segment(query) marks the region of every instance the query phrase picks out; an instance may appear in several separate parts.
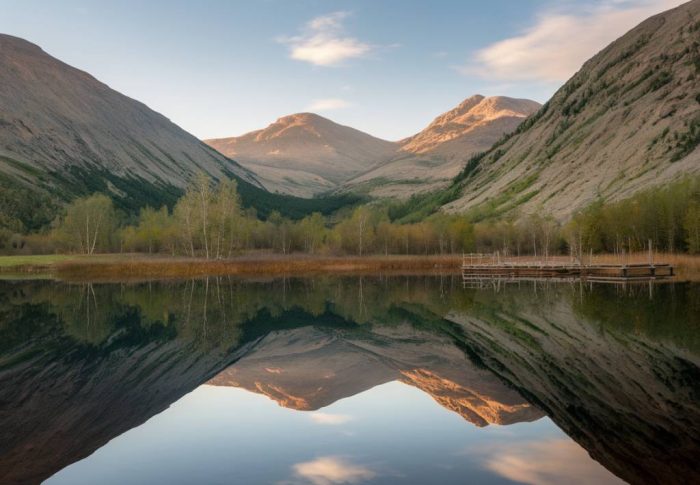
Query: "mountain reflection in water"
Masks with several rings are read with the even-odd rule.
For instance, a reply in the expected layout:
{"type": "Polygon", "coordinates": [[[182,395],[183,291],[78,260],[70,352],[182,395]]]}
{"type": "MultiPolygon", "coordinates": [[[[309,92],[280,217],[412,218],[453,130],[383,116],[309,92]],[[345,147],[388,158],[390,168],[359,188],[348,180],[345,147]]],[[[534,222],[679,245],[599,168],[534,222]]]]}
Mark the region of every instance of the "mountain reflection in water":
{"type": "MultiPolygon", "coordinates": [[[[241,388],[271,398],[285,408],[312,412],[396,381],[430,396],[435,402],[479,427],[531,423],[546,415],[572,439],[542,440],[527,446],[518,441],[498,449],[487,468],[508,480],[542,483],[554,461],[569,471],[572,484],[582,461],[579,445],[615,476],[632,483],[690,483],[699,479],[698,458],[700,447],[700,285],[670,284],[654,286],[651,299],[647,287],[621,287],[519,284],[493,290],[464,289],[456,276],[247,280],[224,278],[136,284],[69,284],[42,281],[0,282],[0,483],[35,483],[46,479],[165,410],[175,412],[207,389],[241,388]]],[[[380,481],[380,475],[341,456],[320,455],[294,466],[294,473],[312,483],[343,483],[313,476],[321,470],[350,470],[347,483],[380,481]]],[[[311,414],[317,422],[342,424],[346,416],[321,412],[311,414]]]]}

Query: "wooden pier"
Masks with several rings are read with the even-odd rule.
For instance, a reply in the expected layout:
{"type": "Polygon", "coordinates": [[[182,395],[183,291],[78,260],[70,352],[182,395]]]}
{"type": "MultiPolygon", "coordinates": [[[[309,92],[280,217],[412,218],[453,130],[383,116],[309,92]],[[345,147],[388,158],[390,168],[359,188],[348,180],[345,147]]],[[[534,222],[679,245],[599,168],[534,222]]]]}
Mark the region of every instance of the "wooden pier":
{"type": "Polygon", "coordinates": [[[502,261],[495,255],[472,255],[463,255],[462,274],[464,282],[476,280],[487,279],[577,279],[593,281],[630,281],[637,280],[641,281],[670,278],[674,275],[673,268],[670,264],[649,262],[645,263],[619,264],[583,264],[576,262],[548,261],[531,261],[527,262],[513,261],[502,261]]]}

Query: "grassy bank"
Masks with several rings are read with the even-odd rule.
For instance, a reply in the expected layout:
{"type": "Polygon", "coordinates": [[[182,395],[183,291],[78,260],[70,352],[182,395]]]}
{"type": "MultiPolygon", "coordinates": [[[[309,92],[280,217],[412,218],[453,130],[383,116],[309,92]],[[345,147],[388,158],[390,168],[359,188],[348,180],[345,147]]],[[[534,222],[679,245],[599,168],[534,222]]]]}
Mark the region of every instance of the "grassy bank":
{"type": "MultiPolygon", "coordinates": [[[[0,275],[41,275],[66,280],[108,281],[183,278],[222,275],[271,276],[290,275],[310,275],[322,273],[364,274],[381,273],[406,274],[438,272],[459,272],[462,255],[392,256],[338,257],[301,255],[253,254],[226,260],[209,260],[193,258],[181,258],[156,255],[152,256],[140,254],[106,254],[94,256],[71,255],[0,256],[0,275]]],[[[677,254],[657,254],[654,259],[658,263],[670,263],[675,267],[678,279],[700,281],[700,256],[677,254]]],[[[620,263],[648,262],[648,253],[630,254],[623,259],[619,256],[606,254],[593,256],[593,263],[620,263]]],[[[512,258],[526,261],[532,257],[512,258]]],[[[566,257],[551,258],[566,261],[566,257]]]]}

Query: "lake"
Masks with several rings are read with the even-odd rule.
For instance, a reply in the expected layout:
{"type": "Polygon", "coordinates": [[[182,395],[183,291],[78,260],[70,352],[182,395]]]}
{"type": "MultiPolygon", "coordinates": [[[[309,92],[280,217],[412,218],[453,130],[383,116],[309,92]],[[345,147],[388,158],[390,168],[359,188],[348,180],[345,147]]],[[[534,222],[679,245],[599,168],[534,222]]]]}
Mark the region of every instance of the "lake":
{"type": "Polygon", "coordinates": [[[700,483],[700,284],[678,283],[617,285],[543,282],[489,283],[465,289],[458,275],[249,279],[214,277],[184,281],[91,284],[48,281],[0,281],[0,484],[46,483],[51,484],[383,484],[531,484],[700,483]]]}

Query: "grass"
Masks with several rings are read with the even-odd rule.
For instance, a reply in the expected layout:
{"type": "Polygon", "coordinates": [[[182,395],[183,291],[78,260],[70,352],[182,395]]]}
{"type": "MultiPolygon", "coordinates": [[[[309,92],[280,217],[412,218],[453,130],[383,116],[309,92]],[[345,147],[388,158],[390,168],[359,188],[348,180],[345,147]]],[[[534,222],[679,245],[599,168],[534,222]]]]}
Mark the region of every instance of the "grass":
{"type": "Polygon", "coordinates": [[[29,256],[6,256],[0,257],[0,268],[12,268],[20,266],[37,265],[41,266],[50,265],[62,260],[66,260],[71,258],[71,256],[65,255],[33,255],[29,256]]]}
{"type": "Polygon", "coordinates": [[[120,264],[126,261],[133,261],[137,259],[143,259],[143,257],[138,255],[104,254],[89,256],[85,255],[65,254],[51,254],[49,255],[28,255],[0,256],[0,278],[25,279],[28,277],[34,278],[39,276],[43,278],[55,276],[57,269],[63,264],[98,264],[105,263],[120,264]]]}

